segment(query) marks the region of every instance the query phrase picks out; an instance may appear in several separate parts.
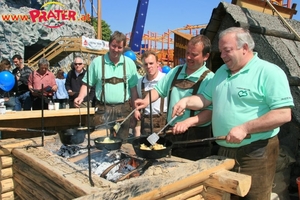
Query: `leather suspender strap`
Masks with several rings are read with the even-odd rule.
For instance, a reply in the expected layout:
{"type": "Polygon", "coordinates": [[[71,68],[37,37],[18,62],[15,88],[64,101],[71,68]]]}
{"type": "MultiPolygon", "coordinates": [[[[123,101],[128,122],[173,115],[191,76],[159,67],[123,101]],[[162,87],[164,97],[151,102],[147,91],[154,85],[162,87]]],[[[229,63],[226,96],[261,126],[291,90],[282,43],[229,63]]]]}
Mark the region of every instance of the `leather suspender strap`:
{"type": "Polygon", "coordinates": [[[105,78],[105,65],[104,54],[102,57],[102,91],[101,95],[100,102],[105,102],[105,85],[106,83],[115,84],[122,82],[124,83],[124,99],[123,103],[125,103],[127,94],[127,90],[126,67],[125,56],[124,56],[123,73],[123,79],[118,78],[114,77],[106,79],[105,78]]]}
{"type": "Polygon", "coordinates": [[[175,82],[177,79],[177,78],[183,67],[183,66],[182,64],[179,68],[178,66],[178,69],[172,81],[171,86],[169,91],[168,100],[167,117],[168,115],[169,111],[170,99],[172,98],[170,98],[172,90],[175,84],[175,82]]]}
{"type": "Polygon", "coordinates": [[[127,89],[126,74],[126,62],[125,57],[123,54],[124,61],[123,70],[123,74],[124,88],[124,104],[126,100],[127,89]]]}
{"type": "Polygon", "coordinates": [[[105,64],[104,55],[102,55],[102,91],[100,100],[101,102],[105,102],[105,82],[106,84],[105,79],[105,64]]]}
{"type": "MultiPolygon", "coordinates": [[[[201,83],[206,76],[210,71],[211,70],[206,70],[200,77],[196,84],[192,86],[193,90],[192,95],[196,95],[197,92],[199,88],[201,83]]],[[[190,117],[194,116],[195,114],[195,110],[191,110],[190,113],[190,117]]]]}

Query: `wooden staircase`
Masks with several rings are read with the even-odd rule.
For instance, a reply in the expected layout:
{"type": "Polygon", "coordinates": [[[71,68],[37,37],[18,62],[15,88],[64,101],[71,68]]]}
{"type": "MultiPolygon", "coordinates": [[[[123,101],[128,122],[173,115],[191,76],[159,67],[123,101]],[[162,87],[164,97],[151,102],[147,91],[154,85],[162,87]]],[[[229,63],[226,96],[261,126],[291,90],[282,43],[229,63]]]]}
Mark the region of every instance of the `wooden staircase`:
{"type": "Polygon", "coordinates": [[[101,55],[105,54],[108,50],[94,50],[88,49],[82,46],[82,38],[80,37],[59,37],[59,38],[52,42],[47,46],[42,49],[30,58],[24,62],[28,65],[28,66],[35,70],[38,66],[38,61],[43,57],[47,59],[50,63],[51,67],[52,66],[54,65],[68,56],[72,53],[80,52],[81,53],[97,55],[101,55]]]}

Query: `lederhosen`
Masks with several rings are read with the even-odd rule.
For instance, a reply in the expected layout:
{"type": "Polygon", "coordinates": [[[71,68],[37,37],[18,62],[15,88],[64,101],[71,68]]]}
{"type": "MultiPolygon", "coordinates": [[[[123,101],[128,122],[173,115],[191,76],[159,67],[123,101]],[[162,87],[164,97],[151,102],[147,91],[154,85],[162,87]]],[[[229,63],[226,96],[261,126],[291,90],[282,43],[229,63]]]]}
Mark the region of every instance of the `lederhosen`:
{"type": "MultiPolygon", "coordinates": [[[[210,142],[202,142],[204,143],[184,144],[178,145],[174,145],[172,149],[172,155],[192,160],[198,160],[206,157],[211,155],[211,146],[210,142]]],[[[176,135],[167,134],[166,138],[172,141],[185,141],[197,139],[201,139],[211,137],[211,125],[203,127],[190,127],[185,133],[176,135]]],[[[206,70],[199,78],[197,82],[193,82],[185,79],[176,79],[184,66],[181,66],[176,73],[170,87],[168,99],[168,106],[169,104],[173,87],[177,87],[183,89],[193,89],[192,95],[197,94],[199,88],[203,80],[210,71],[211,70],[206,70]]],[[[195,111],[190,109],[190,117],[195,116],[195,111]]],[[[168,107],[168,112],[171,112],[169,105],[168,107]]]]}
{"type": "MultiPolygon", "coordinates": [[[[131,112],[131,108],[128,100],[126,101],[127,90],[126,73],[126,63],[124,58],[123,73],[123,78],[112,77],[110,78],[105,78],[105,63],[104,56],[102,56],[102,84],[101,101],[97,100],[95,105],[96,109],[94,120],[94,125],[104,124],[106,119],[109,123],[109,121],[113,121],[121,118],[125,118],[131,112]],[[106,101],[106,95],[110,93],[108,91],[106,94],[105,88],[105,84],[117,84],[119,83],[123,83],[124,85],[124,99],[123,103],[119,103],[111,104],[105,103],[106,101]]],[[[122,138],[122,139],[126,139],[128,137],[129,121],[128,119],[121,127],[119,131],[118,132],[118,136],[122,138]]],[[[110,124],[111,128],[114,124],[110,124]]]]}
{"type": "MultiPolygon", "coordinates": [[[[158,114],[154,114],[152,115],[153,121],[152,119],[153,123],[152,125],[153,127],[153,132],[157,132],[165,125],[166,119],[166,113],[162,112],[164,111],[164,98],[161,98],[160,107],[160,113],[158,114]]],[[[151,126],[150,119],[151,121],[150,115],[148,115],[144,114],[144,108],[142,111],[141,128],[142,132],[140,132],[144,135],[148,135],[151,134],[151,126]]],[[[143,78],[141,82],[141,89],[142,97],[145,98],[146,94],[150,92],[146,91],[148,92],[145,91],[144,77],[143,78]]]]}

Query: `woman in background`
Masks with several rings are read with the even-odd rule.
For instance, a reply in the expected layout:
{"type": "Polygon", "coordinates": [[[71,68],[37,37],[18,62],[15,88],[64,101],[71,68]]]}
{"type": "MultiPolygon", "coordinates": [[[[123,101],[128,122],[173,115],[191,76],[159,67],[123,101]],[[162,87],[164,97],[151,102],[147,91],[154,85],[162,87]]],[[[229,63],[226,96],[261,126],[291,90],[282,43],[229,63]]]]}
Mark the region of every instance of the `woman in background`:
{"type": "Polygon", "coordinates": [[[64,76],[64,71],[60,69],[57,72],[55,81],[58,87],[58,88],[55,94],[54,95],[54,100],[55,102],[59,102],[60,106],[58,107],[61,109],[66,107],[66,104],[68,104],[68,98],[69,96],[67,91],[65,85],[66,80],[64,76]]]}

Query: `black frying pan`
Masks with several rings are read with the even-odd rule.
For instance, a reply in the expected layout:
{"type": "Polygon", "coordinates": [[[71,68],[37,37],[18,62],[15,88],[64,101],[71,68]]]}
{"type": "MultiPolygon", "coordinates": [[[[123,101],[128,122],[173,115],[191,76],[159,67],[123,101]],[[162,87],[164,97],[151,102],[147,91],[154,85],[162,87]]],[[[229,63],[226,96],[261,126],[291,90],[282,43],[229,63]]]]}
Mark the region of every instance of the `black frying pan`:
{"type": "Polygon", "coordinates": [[[99,137],[95,139],[94,138],[94,142],[97,149],[101,150],[105,150],[105,149],[109,151],[112,150],[117,150],[121,148],[122,144],[122,139],[120,138],[115,137],[111,138],[107,137],[99,137]],[[104,141],[108,138],[114,142],[108,142],[104,141]]]}
{"type": "Polygon", "coordinates": [[[169,140],[165,138],[161,137],[159,139],[157,142],[158,144],[162,144],[166,147],[165,149],[157,150],[146,150],[140,149],[140,145],[143,144],[147,145],[145,146],[149,146],[152,145],[148,142],[147,137],[141,137],[134,140],[133,139],[132,145],[137,156],[141,158],[150,159],[158,159],[164,157],[165,157],[170,154],[171,148],[172,150],[173,143],[169,140]]]}

